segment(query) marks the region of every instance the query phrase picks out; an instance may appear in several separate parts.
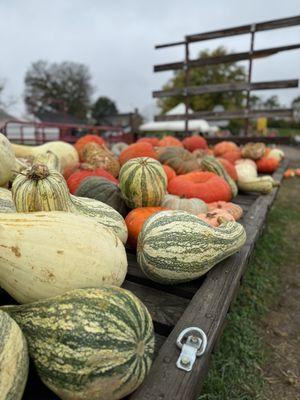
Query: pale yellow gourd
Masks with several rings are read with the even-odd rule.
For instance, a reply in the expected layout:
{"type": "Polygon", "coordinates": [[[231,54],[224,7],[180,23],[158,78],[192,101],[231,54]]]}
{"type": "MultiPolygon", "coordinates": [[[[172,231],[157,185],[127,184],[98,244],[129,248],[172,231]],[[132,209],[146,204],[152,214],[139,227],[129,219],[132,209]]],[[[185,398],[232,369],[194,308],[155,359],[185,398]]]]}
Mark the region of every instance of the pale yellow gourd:
{"type": "Polygon", "coordinates": [[[7,187],[7,185],[11,177],[12,177],[13,171],[15,167],[16,161],[13,149],[11,144],[7,138],[4,135],[0,133],[0,187],[7,187]]]}
{"type": "Polygon", "coordinates": [[[205,202],[197,198],[192,198],[188,199],[182,198],[178,196],[169,194],[166,194],[161,204],[161,206],[169,209],[186,211],[196,215],[207,212],[208,208],[205,202]]]}
{"type": "Polygon", "coordinates": [[[4,188],[0,188],[0,213],[7,213],[16,212],[16,210],[12,197],[11,191],[7,189],[4,188]]]}
{"type": "Polygon", "coordinates": [[[46,153],[48,150],[54,153],[59,159],[62,171],[67,167],[75,167],[79,160],[78,154],[75,148],[70,144],[65,142],[59,141],[52,141],[54,142],[49,142],[42,145],[36,146],[29,146],[14,144],[12,144],[16,157],[25,158],[34,158],[42,153],[46,153]]]}
{"type": "Polygon", "coordinates": [[[78,288],[97,287],[107,284],[119,286],[123,283],[127,270],[127,260],[124,246],[114,233],[90,218],[63,212],[39,212],[41,213],[0,214],[0,240],[1,246],[0,269],[0,286],[5,290],[16,300],[21,303],[26,303],[62,294],[72,289],[78,288]]]}
{"type": "Polygon", "coordinates": [[[15,179],[12,186],[12,194],[17,212],[59,211],[63,211],[86,216],[94,218],[99,223],[113,230],[123,243],[126,243],[128,233],[126,224],[122,216],[114,209],[106,204],[94,199],[76,197],[70,194],[65,179],[57,170],[48,168],[45,164],[36,163],[24,174],[19,174],[15,179]]]}

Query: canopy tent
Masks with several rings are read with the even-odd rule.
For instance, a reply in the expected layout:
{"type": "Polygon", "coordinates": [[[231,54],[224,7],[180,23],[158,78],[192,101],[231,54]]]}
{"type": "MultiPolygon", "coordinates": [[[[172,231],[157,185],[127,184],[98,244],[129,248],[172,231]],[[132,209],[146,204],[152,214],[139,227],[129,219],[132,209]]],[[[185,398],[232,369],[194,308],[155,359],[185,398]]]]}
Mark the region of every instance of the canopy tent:
{"type": "MultiPolygon", "coordinates": [[[[185,130],[185,122],[183,117],[183,121],[171,121],[157,122],[153,121],[149,122],[143,124],[139,127],[140,131],[152,132],[159,131],[174,131],[180,132],[185,130]]],[[[197,120],[188,120],[188,130],[193,131],[208,132],[210,131],[210,127],[207,121],[202,119],[197,120]]],[[[184,116],[185,112],[185,106],[182,102],[168,112],[167,111],[166,115],[172,115],[181,114],[184,116]]],[[[187,112],[192,114],[193,112],[190,108],[187,112]]]]}

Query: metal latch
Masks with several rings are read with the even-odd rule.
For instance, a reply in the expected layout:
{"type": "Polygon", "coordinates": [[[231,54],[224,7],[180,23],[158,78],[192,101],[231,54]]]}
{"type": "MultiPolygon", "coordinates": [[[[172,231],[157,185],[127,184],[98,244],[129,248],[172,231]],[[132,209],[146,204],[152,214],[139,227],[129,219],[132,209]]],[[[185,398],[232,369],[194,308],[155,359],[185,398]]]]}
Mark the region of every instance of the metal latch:
{"type": "Polygon", "coordinates": [[[178,368],[187,371],[191,371],[197,356],[203,355],[206,349],[207,343],[207,339],[206,335],[203,330],[197,327],[190,327],[183,330],[179,335],[176,342],[177,346],[182,350],[176,364],[178,368]],[[186,339],[185,343],[182,342],[186,339]]]}

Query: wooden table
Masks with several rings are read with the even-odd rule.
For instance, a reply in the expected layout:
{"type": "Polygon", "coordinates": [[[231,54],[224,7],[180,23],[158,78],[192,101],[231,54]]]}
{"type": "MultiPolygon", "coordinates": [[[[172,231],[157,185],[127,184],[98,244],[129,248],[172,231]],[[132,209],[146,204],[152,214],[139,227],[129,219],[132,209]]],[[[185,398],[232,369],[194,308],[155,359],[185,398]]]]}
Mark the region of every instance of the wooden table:
{"type": "MultiPolygon", "coordinates": [[[[184,284],[173,286],[160,285],[151,281],[144,276],[137,263],[135,254],[128,252],[128,273],[123,287],[130,290],[140,298],[147,307],[153,319],[156,339],[156,356],[149,374],[141,386],[137,391],[127,398],[131,400],[191,400],[196,399],[200,392],[208,369],[210,357],[216,343],[222,332],[228,311],[237,294],[242,277],[245,271],[256,241],[262,232],[268,211],[276,196],[278,188],[274,188],[270,195],[260,196],[252,194],[246,195],[239,195],[233,200],[243,208],[244,215],[241,221],[247,233],[247,241],[240,251],[217,265],[204,276],[197,280],[184,284]],[[191,372],[182,371],[175,366],[180,352],[175,343],[179,333],[184,329],[195,325],[206,332],[208,340],[206,351],[204,355],[197,359],[191,372]]],[[[30,374],[24,395],[23,400],[55,400],[59,398],[45,387],[39,379],[31,364],[30,374]]],[[[287,163],[283,162],[280,167],[274,175],[275,180],[281,181],[287,163]]],[[[8,304],[10,299],[3,291],[0,300],[0,304],[8,304]]]]}

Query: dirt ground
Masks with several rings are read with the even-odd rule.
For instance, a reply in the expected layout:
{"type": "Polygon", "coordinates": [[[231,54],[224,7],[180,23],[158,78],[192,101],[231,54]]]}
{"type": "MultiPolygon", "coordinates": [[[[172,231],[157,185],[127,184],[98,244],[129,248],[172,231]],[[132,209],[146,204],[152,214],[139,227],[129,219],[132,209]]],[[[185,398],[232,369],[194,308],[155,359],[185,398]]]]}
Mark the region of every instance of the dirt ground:
{"type": "MultiPolygon", "coordinates": [[[[269,360],[263,372],[265,377],[266,383],[264,389],[264,399],[269,400],[300,400],[300,217],[286,229],[282,232],[284,239],[286,256],[284,265],[281,266],[280,273],[280,291],[277,302],[272,306],[265,323],[265,342],[270,351],[269,360]]],[[[300,178],[294,178],[285,180],[280,190],[276,201],[276,205],[283,208],[292,209],[300,214],[300,178]]],[[[290,160],[290,167],[300,167],[300,148],[296,149],[283,148],[290,160]]]]}

